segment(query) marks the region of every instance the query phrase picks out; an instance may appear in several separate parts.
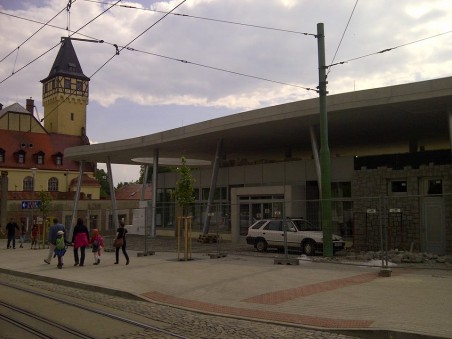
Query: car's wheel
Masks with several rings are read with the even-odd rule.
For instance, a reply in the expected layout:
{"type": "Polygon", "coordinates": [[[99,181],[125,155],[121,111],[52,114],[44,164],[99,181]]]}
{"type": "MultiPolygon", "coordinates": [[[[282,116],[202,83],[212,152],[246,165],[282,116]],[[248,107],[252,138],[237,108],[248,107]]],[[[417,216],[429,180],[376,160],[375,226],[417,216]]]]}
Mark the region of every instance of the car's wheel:
{"type": "Polygon", "coordinates": [[[261,252],[265,252],[267,249],[267,242],[263,239],[258,239],[257,241],[256,239],[255,247],[257,251],[261,252]]]}
{"type": "Polygon", "coordinates": [[[307,240],[302,243],[302,249],[305,255],[306,254],[308,256],[313,256],[315,253],[315,242],[312,240],[307,240]]]}

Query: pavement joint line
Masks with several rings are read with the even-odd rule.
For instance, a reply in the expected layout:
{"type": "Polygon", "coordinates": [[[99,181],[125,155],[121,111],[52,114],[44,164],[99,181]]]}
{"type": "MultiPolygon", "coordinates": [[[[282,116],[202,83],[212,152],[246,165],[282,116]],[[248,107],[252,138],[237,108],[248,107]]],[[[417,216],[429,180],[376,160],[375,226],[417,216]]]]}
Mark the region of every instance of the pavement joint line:
{"type": "Polygon", "coordinates": [[[305,315],[300,315],[280,312],[256,310],[252,309],[235,307],[203,302],[199,301],[176,297],[154,291],[144,293],[141,295],[151,300],[164,303],[215,314],[222,314],[234,316],[278,322],[309,326],[326,329],[360,329],[369,328],[374,321],[370,320],[356,320],[338,319],[305,315]]]}

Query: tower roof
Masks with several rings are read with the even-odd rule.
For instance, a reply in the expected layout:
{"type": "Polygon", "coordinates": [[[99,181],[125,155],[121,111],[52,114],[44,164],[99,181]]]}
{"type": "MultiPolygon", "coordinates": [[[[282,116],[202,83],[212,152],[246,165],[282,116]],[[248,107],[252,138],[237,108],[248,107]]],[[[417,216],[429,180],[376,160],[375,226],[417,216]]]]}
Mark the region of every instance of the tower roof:
{"type": "Polygon", "coordinates": [[[71,41],[70,37],[62,37],[61,41],[61,45],[59,51],[52,67],[49,74],[46,78],[40,81],[43,83],[56,76],[61,75],[79,79],[84,80],[91,80],[86,76],[84,75],[71,41]]]}

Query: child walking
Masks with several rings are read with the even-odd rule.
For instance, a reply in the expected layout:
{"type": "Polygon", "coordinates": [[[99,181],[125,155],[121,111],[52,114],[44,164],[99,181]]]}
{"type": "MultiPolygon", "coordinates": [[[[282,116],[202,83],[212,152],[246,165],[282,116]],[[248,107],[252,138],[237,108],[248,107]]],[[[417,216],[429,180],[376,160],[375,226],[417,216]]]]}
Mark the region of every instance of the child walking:
{"type": "Polygon", "coordinates": [[[92,245],[92,250],[94,257],[94,263],[92,264],[96,265],[100,264],[100,261],[101,251],[104,246],[104,242],[103,238],[99,233],[98,229],[93,229],[92,231],[93,233],[90,242],[92,245]]]}
{"type": "Polygon", "coordinates": [[[57,232],[56,245],[55,243],[54,257],[57,256],[58,260],[58,266],[57,264],[58,269],[62,269],[63,263],[63,257],[66,252],[66,240],[64,236],[64,232],[60,230],[60,231],[57,232]]]}

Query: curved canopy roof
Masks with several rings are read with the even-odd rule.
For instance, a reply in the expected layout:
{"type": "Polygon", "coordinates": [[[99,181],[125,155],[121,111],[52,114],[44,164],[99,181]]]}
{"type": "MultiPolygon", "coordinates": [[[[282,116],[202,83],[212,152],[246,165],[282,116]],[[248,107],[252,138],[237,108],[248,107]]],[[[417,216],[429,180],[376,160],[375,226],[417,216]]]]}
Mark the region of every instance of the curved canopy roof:
{"type": "MultiPolygon", "coordinates": [[[[119,164],[136,164],[149,162],[136,158],[152,158],[156,149],[159,153],[160,164],[165,165],[163,158],[179,158],[183,156],[189,159],[205,160],[210,161],[214,158],[218,140],[223,138],[223,153],[228,159],[255,158],[256,156],[284,158],[284,150],[295,149],[311,152],[310,125],[318,131],[320,115],[319,110],[319,99],[315,98],[245,112],[161,132],[129,139],[77,147],[72,147],[65,150],[65,157],[73,160],[95,162],[109,162],[119,164]]],[[[328,96],[327,101],[328,109],[329,143],[332,154],[337,154],[336,148],[354,149],[381,144],[408,144],[412,139],[429,140],[440,148],[450,148],[449,114],[452,103],[452,77],[328,96]]]]}

